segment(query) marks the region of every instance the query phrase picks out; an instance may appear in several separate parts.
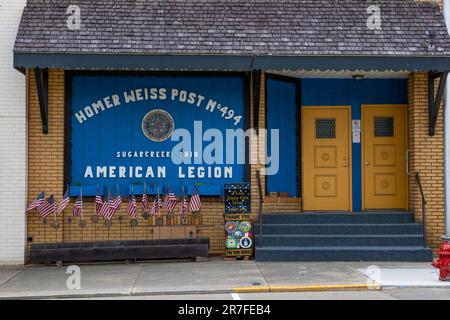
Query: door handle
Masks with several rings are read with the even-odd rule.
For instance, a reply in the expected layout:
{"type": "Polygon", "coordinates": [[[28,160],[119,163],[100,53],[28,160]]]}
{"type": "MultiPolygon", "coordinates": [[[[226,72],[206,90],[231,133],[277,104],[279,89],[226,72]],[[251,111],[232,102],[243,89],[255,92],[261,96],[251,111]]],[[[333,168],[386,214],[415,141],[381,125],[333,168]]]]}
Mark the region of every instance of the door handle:
{"type": "Polygon", "coordinates": [[[370,164],[367,160],[365,163],[366,166],[370,166],[370,164]]]}
{"type": "Polygon", "coordinates": [[[343,167],[348,167],[349,163],[348,164],[348,159],[349,158],[345,157],[343,159],[343,167]]]}

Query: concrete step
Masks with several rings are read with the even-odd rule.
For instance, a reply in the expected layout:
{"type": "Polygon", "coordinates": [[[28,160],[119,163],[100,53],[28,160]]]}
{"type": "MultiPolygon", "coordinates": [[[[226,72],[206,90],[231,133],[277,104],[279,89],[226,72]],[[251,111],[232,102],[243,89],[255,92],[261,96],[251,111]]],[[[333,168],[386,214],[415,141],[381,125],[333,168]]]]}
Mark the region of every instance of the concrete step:
{"type": "Polygon", "coordinates": [[[413,247],[394,247],[390,246],[384,247],[358,247],[354,246],[348,247],[278,247],[269,247],[257,248],[256,253],[256,261],[265,262],[286,262],[301,261],[305,262],[309,261],[313,262],[326,261],[386,261],[409,262],[432,262],[432,250],[421,246],[413,247]]]}
{"type": "MultiPolygon", "coordinates": [[[[341,223],[335,224],[285,224],[277,224],[263,222],[263,234],[266,235],[378,235],[422,235],[422,225],[410,223],[410,224],[401,223],[397,224],[369,224],[365,223],[361,224],[352,223],[348,224],[341,223]]],[[[258,235],[259,229],[259,224],[254,224],[254,233],[258,235]]]]}
{"type": "MultiPolygon", "coordinates": [[[[384,247],[390,246],[394,247],[399,246],[411,247],[423,245],[423,235],[394,235],[386,234],[384,235],[263,235],[263,247],[315,247],[334,246],[339,247],[360,246],[375,247],[373,246],[384,247]]],[[[259,244],[259,235],[255,235],[255,242],[258,247],[259,244]]]]}
{"type": "Polygon", "coordinates": [[[346,224],[351,223],[364,224],[362,223],[373,224],[383,224],[406,223],[414,223],[414,217],[412,213],[408,212],[396,212],[356,213],[333,213],[316,212],[312,213],[279,214],[268,214],[263,216],[263,224],[316,224],[325,223],[329,224],[334,223],[341,223],[346,224]]]}

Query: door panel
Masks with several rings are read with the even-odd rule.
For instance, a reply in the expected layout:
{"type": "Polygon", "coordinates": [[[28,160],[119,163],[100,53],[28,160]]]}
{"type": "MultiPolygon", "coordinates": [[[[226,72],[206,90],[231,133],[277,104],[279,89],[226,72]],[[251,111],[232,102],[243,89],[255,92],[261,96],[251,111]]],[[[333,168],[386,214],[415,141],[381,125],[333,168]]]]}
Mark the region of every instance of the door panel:
{"type": "Polygon", "coordinates": [[[350,140],[349,131],[350,115],[348,107],[302,107],[302,135],[303,195],[303,209],[306,211],[330,210],[347,211],[351,211],[350,175],[351,169],[349,141],[350,140]]]}
{"type": "Polygon", "coordinates": [[[363,185],[364,187],[363,194],[364,209],[407,209],[406,174],[405,170],[406,136],[406,106],[401,105],[383,106],[371,105],[373,106],[362,106],[363,118],[362,128],[363,132],[363,185]]]}

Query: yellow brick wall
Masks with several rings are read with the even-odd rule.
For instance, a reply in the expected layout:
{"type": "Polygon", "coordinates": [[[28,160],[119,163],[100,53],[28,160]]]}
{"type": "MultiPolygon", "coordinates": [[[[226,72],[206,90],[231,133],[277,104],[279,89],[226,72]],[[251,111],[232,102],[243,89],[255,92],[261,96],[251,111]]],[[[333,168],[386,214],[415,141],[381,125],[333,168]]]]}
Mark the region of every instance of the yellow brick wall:
{"type": "MultiPolygon", "coordinates": [[[[61,70],[50,70],[49,75],[49,92],[48,97],[49,107],[49,135],[42,134],[42,128],[39,105],[33,71],[29,71],[29,94],[28,117],[28,200],[31,201],[44,189],[47,193],[47,197],[53,193],[57,199],[61,199],[63,190],[64,175],[64,74],[61,70]]],[[[59,229],[55,232],[51,225],[54,221],[53,216],[48,225],[43,225],[36,213],[32,213],[28,215],[28,237],[33,237],[33,242],[57,242],[62,241],[62,229],[59,229]]],[[[62,217],[59,217],[57,222],[62,223],[62,217]]]]}
{"type": "MultiPolygon", "coordinates": [[[[420,172],[425,195],[427,200],[427,229],[429,245],[436,249],[439,245],[441,236],[444,234],[444,176],[443,117],[442,113],[443,107],[441,107],[436,128],[436,134],[433,138],[428,135],[428,123],[429,119],[428,110],[428,77],[427,73],[414,73],[409,76],[408,89],[408,93],[409,105],[408,109],[409,123],[409,149],[411,150],[410,159],[410,172],[420,172]]],[[[409,178],[409,204],[410,208],[415,214],[417,221],[422,222],[421,199],[418,187],[413,177],[409,178]]]]}

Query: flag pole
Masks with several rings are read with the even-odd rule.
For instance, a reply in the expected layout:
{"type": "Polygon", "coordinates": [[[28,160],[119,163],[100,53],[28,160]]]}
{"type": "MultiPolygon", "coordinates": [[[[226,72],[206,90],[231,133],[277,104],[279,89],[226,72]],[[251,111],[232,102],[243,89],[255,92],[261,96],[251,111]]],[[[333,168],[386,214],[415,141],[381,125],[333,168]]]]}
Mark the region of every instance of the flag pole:
{"type": "MultiPolygon", "coordinates": [[[[69,225],[69,240],[70,238],[69,242],[72,241],[72,224],[73,222],[72,217],[69,216],[68,220],[67,218],[67,222],[69,225]]],[[[65,221],[65,217],[63,212],[63,222],[65,221]]],[[[69,197],[70,195],[70,189],[69,191],[69,197]]],[[[70,188],[68,184],[67,186],[69,188],[70,188]]],[[[70,200],[69,198],[69,204],[70,202],[71,198],[70,200]]]]}
{"type": "MultiPolygon", "coordinates": [[[[46,223],[47,225],[46,220],[47,219],[43,218],[42,221],[44,225],[44,243],[48,241],[46,241],[47,239],[47,232],[46,223]]],[[[44,204],[46,200],[46,195],[44,190],[43,193],[44,191],[44,204]]],[[[38,218],[41,219],[41,218],[42,217],[38,218]]]]}
{"type": "MultiPolygon", "coordinates": [[[[146,232],[145,232],[147,236],[147,240],[149,240],[149,225],[151,217],[150,217],[149,213],[144,211],[143,214],[144,218],[145,216],[147,217],[146,226],[146,232]]],[[[148,193],[147,192],[147,184],[145,180],[144,182],[144,194],[148,193]]],[[[148,209],[148,204],[149,206],[148,197],[146,194],[147,202],[147,211],[148,209]]]]}
{"type": "MultiPolygon", "coordinates": [[[[80,220],[81,232],[81,240],[83,243],[84,239],[84,232],[83,215],[83,205],[81,208],[80,220]]],[[[83,191],[81,186],[80,191],[80,196],[81,204],[83,204],[83,191]]]]}
{"type": "MultiPolygon", "coordinates": [[[[173,212],[169,215],[173,218],[168,220],[170,220],[170,228],[171,240],[173,240],[173,223],[175,216],[174,218],[173,212]]],[[[168,193],[171,193],[172,191],[170,185],[170,181],[169,184],[168,193]]],[[[170,200],[170,195],[169,198],[170,200]]]]}
{"type": "MultiPolygon", "coordinates": [[[[121,240],[122,238],[122,225],[121,227],[122,222],[122,218],[119,212],[118,222],[119,220],[119,233],[121,240]]],[[[120,185],[116,184],[116,200],[120,195],[119,186],[120,185]]],[[[119,209],[118,207],[116,213],[120,210],[119,209]]]]}
{"type": "MultiPolygon", "coordinates": [[[[108,187],[108,209],[109,211],[109,206],[110,196],[111,192],[110,194],[110,187],[108,187]]],[[[108,242],[110,239],[110,227],[107,226],[108,232],[107,230],[108,238],[108,242]]]]}
{"type": "MultiPolygon", "coordinates": [[[[166,197],[168,197],[168,195],[170,188],[170,184],[166,177],[166,194],[163,200],[163,208],[166,210],[166,208],[164,208],[167,204],[166,203],[166,197]]],[[[164,227],[167,227],[167,214],[166,214],[162,216],[163,222],[164,227]]]]}
{"type": "MultiPolygon", "coordinates": [[[[182,187],[183,193],[183,198],[181,203],[182,209],[180,210],[185,210],[184,209],[183,207],[185,202],[185,188],[184,186],[182,187]]],[[[182,222],[184,225],[185,240],[185,244],[187,244],[187,226],[182,220],[182,222]]],[[[184,217],[180,218],[182,219],[186,218],[184,217]]],[[[183,211],[183,213],[184,215],[184,211],[183,211]]]]}
{"type": "MultiPolygon", "coordinates": [[[[64,244],[64,230],[65,216],[64,212],[67,210],[63,210],[62,215],[62,236],[62,241],[64,244]]],[[[68,183],[67,186],[66,192],[68,192],[69,200],[69,204],[70,202],[70,186],[68,183]]],[[[69,239],[71,239],[70,225],[69,228],[69,239]]],[[[70,240],[69,241],[70,243],[70,240]]]]}
{"type": "MultiPolygon", "coordinates": [[[[133,240],[136,240],[136,226],[132,226],[134,225],[130,226],[132,227],[133,235],[133,240]]],[[[132,185],[132,197],[130,198],[130,202],[134,201],[133,200],[134,194],[134,185],[132,185]]]]}
{"type": "MultiPolygon", "coordinates": [[[[161,224],[158,224],[157,221],[158,220],[155,216],[155,222],[157,223],[158,227],[158,236],[159,244],[161,244],[161,224]]],[[[158,206],[158,215],[162,209],[163,208],[159,207],[160,199],[160,194],[159,185],[158,187],[158,200],[157,198],[158,202],[157,204],[158,206]]]]}
{"type": "Polygon", "coordinates": [[[55,236],[55,240],[57,244],[58,242],[58,235],[57,228],[58,230],[57,225],[57,215],[56,217],[57,209],[57,203],[55,199],[55,204],[53,208],[54,208],[53,214],[54,216],[54,222],[55,236]]]}
{"type": "MultiPolygon", "coordinates": [[[[80,192],[80,198],[82,205],[83,203],[83,190],[81,187],[80,192]]],[[[83,223],[83,217],[84,213],[83,212],[83,208],[81,208],[81,220],[83,223]]]]}
{"type": "MultiPolygon", "coordinates": [[[[97,209],[97,196],[99,196],[99,186],[97,183],[96,190],[96,196],[94,204],[94,212],[93,216],[96,217],[93,219],[96,219],[99,218],[94,216],[98,216],[97,209]]],[[[94,242],[98,241],[97,240],[97,222],[96,224],[93,220],[92,222],[94,223],[94,242]]]]}
{"type": "MultiPolygon", "coordinates": [[[[46,218],[43,218],[44,228],[44,242],[48,242],[46,241],[47,239],[47,222],[46,218]]],[[[46,196],[44,192],[44,199],[46,202],[46,196]]]]}

